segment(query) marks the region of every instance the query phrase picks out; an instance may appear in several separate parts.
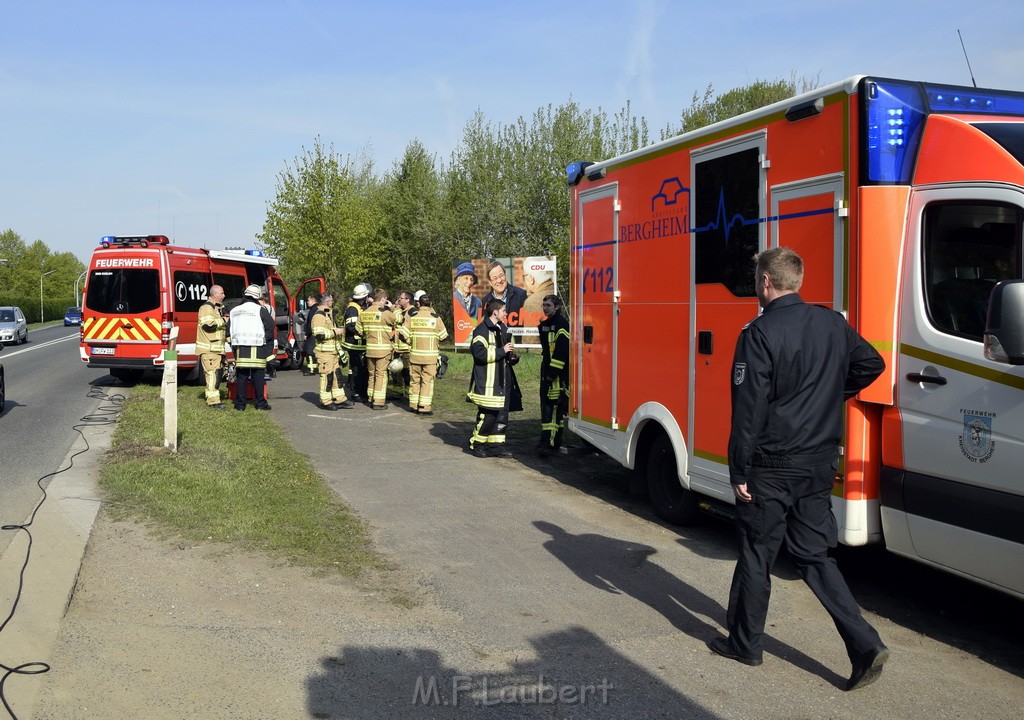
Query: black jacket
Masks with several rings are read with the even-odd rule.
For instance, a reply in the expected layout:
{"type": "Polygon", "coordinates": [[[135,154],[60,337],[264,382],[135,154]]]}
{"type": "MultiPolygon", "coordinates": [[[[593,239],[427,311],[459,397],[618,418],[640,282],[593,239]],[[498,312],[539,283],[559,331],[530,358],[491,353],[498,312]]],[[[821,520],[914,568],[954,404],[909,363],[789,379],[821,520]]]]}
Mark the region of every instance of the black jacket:
{"type": "Polygon", "coordinates": [[[870,384],[884,369],[884,360],[847,322],[841,314],[820,306],[806,304],[796,293],[777,298],[765,308],[764,313],[745,327],[737,343],[732,376],[732,420],[728,451],[731,483],[745,484],[747,469],[753,465],[781,467],[804,465],[836,459],[843,428],[843,402],[870,384]]]}
{"type": "Polygon", "coordinates": [[[558,377],[564,386],[568,384],[570,371],[569,364],[569,355],[570,339],[569,324],[564,313],[564,309],[560,309],[553,317],[545,318],[539,325],[540,340],[542,347],[541,380],[558,377]]]}

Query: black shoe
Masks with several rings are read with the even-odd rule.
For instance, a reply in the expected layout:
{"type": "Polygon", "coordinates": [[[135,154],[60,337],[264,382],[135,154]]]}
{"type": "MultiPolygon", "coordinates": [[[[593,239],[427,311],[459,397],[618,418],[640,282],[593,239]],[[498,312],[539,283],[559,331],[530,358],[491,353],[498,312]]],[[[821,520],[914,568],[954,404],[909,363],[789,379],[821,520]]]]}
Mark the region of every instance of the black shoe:
{"type": "Polygon", "coordinates": [[[240,406],[238,405],[234,405],[234,409],[238,411],[243,411],[247,408],[246,407],[245,405],[240,406]]]}
{"type": "Polygon", "coordinates": [[[545,445],[540,445],[537,449],[537,455],[542,458],[549,457],[553,454],[553,450],[549,446],[545,445]]]}
{"type": "Polygon", "coordinates": [[[743,655],[735,651],[727,638],[717,637],[707,643],[707,646],[715,653],[723,657],[734,660],[747,665],[754,666],[758,666],[762,664],[763,658],[754,658],[743,655]]]}
{"type": "Polygon", "coordinates": [[[852,673],[847,683],[846,690],[851,691],[873,683],[880,676],[885,662],[889,659],[890,651],[886,646],[880,645],[862,654],[853,664],[852,673]]]}
{"type": "Polygon", "coordinates": [[[417,413],[422,416],[431,416],[434,414],[432,410],[421,410],[417,413]]]}
{"type": "Polygon", "coordinates": [[[218,404],[213,404],[208,406],[209,408],[218,410],[225,409],[225,405],[222,403],[216,403],[218,404]]]}
{"type": "Polygon", "coordinates": [[[333,411],[337,410],[337,406],[333,403],[327,403],[329,404],[321,405],[321,409],[327,410],[329,411],[333,411]]]}
{"type": "Polygon", "coordinates": [[[256,407],[256,410],[263,411],[269,411],[273,408],[268,404],[264,404],[264,405],[256,407]]]}
{"type": "Polygon", "coordinates": [[[509,458],[513,458],[514,454],[509,450],[501,446],[498,446],[491,449],[489,453],[489,457],[509,458]]]}
{"type": "Polygon", "coordinates": [[[380,404],[382,405],[373,405],[372,408],[374,411],[383,410],[387,409],[389,405],[385,404],[380,404]]]}
{"type": "Polygon", "coordinates": [[[350,409],[354,407],[354,403],[350,400],[346,400],[336,404],[336,407],[342,409],[350,409]]]}
{"type": "Polygon", "coordinates": [[[471,448],[470,453],[473,455],[480,458],[485,458],[489,457],[489,455],[484,447],[471,448]]]}

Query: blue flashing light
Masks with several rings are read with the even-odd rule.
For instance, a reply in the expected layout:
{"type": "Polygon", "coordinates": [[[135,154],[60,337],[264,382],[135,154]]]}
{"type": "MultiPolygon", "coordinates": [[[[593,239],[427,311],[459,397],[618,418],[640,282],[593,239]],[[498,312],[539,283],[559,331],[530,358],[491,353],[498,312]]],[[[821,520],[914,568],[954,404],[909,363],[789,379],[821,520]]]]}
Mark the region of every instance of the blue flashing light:
{"type": "Polygon", "coordinates": [[[264,253],[257,249],[252,249],[244,251],[246,255],[257,257],[264,257],[264,253]]]}
{"type": "Polygon", "coordinates": [[[865,133],[867,168],[867,179],[874,182],[903,184],[909,182],[913,168],[919,132],[925,119],[924,100],[915,84],[869,81],[866,88],[865,101],[866,114],[865,133]]]}
{"type": "Polygon", "coordinates": [[[934,112],[951,113],[975,113],[997,115],[1024,115],[1024,94],[1011,92],[984,90],[978,90],[971,88],[956,88],[926,85],[925,88],[929,109],[934,112]]]}
{"type": "Polygon", "coordinates": [[[114,243],[116,239],[115,236],[103,236],[100,241],[100,245],[105,248],[111,247],[109,246],[114,243]]]}

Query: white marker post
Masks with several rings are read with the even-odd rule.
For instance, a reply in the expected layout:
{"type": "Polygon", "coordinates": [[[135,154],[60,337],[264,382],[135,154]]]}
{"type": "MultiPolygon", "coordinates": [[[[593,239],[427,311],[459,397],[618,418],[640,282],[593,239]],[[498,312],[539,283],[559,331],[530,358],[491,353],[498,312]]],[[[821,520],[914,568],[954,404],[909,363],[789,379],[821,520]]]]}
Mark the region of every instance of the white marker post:
{"type": "Polygon", "coordinates": [[[178,334],[178,327],[172,327],[168,347],[163,354],[163,365],[164,369],[161,387],[161,396],[164,401],[164,447],[176,452],[178,448],[177,440],[178,428],[177,395],[177,384],[178,366],[176,348],[176,342],[178,334]]]}

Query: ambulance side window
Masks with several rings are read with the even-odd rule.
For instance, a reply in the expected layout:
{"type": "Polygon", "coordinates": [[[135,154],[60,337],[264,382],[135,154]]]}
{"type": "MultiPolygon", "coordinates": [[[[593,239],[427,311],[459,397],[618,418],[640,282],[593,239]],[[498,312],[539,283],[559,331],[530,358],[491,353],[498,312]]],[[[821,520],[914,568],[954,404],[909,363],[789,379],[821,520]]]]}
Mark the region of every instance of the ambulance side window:
{"type": "Polygon", "coordinates": [[[247,284],[245,276],[237,275],[214,273],[214,284],[220,285],[224,289],[226,299],[238,299],[242,297],[247,284]]]}
{"type": "Polygon", "coordinates": [[[753,147],[699,161],[695,164],[693,216],[695,256],[695,283],[721,283],[738,297],[755,297],[752,259],[759,249],[760,219],[765,214],[761,212],[761,172],[758,148],[753,147]]]}
{"type": "Polygon", "coordinates": [[[175,312],[196,312],[207,299],[211,277],[206,273],[189,271],[175,271],[174,279],[175,312]]]}
{"type": "Polygon", "coordinates": [[[924,210],[923,258],[925,297],[930,321],[939,331],[982,342],[991,291],[998,281],[1021,278],[1021,227],[1024,214],[1019,207],[1005,204],[968,202],[933,203],[924,210]]]}
{"type": "Polygon", "coordinates": [[[280,318],[282,317],[287,318],[289,313],[289,301],[284,287],[278,278],[272,278],[272,290],[274,297],[274,312],[276,317],[280,318]]]}

